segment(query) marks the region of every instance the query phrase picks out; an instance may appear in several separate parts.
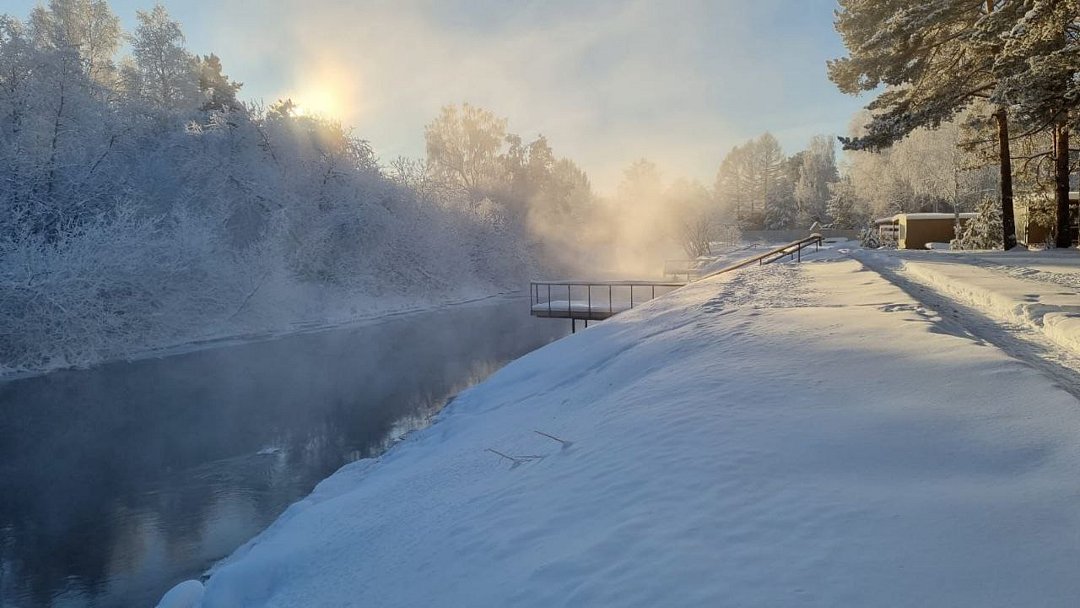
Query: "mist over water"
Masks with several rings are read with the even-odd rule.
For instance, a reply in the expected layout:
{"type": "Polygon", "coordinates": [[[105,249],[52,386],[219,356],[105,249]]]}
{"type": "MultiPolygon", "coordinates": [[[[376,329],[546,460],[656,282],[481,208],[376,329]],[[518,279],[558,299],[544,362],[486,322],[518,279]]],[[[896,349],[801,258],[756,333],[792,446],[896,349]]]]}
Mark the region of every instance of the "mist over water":
{"type": "Polygon", "coordinates": [[[256,534],[343,463],[379,454],[404,433],[423,426],[451,395],[491,374],[506,362],[569,332],[568,324],[529,318],[527,302],[514,298],[413,315],[356,328],[328,331],[150,360],[110,364],[88,370],[62,372],[0,384],[0,604],[7,606],[150,606],[173,584],[195,576],[256,534]]]}

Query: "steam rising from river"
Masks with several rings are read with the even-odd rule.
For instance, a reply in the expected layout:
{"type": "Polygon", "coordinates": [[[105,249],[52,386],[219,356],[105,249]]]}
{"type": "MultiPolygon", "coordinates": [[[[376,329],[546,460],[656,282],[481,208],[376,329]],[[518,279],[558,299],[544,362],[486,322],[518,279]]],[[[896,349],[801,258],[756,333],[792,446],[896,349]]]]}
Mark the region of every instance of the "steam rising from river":
{"type": "Polygon", "coordinates": [[[606,207],[584,219],[570,242],[563,227],[534,222],[533,231],[564,247],[566,257],[623,274],[655,274],[663,257],[683,257],[677,245],[656,243],[671,221],[671,212],[637,201],[629,206],[615,195],[623,170],[639,157],[655,161],[669,179],[684,175],[710,187],[719,161],[732,146],[769,128],[789,150],[804,145],[813,133],[836,131],[857,104],[829,88],[832,103],[820,103],[825,59],[836,55],[813,38],[815,29],[831,32],[831,2],[770,0],[753,3],[700,0],[672,3],[661,0],[516,2],[497,0],[417,0],[342,2],[331,0],[269,0],[253,12],[245,1],[227,0],[215,7],[211,42],[234,73],[248,76],[244,93],[271,101],[288,95],[305,111],[334,117],[371,142],[381,159],[424,156],[423,129],[445,104],[468,102],[508,118],[513,130],[527,141],[543,133],[558,155],[570,158],[587,171],[595,190],[606,197],[606,207]],[[583,243],[597,244],[588,255],[581,252],[583,243]]]}

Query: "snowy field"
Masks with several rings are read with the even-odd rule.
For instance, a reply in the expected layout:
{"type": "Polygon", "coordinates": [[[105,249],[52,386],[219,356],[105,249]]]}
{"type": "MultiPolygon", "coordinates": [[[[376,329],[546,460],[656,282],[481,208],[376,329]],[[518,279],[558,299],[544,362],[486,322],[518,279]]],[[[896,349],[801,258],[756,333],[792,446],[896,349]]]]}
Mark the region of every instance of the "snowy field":
{"type": "MultiPolygon", "coordinates": [[[[777,264],[699,282],[534,352],[459,396],[432,427],[411,436],[380,458],[346,466],[220,566],[206,583],[185,582],[162,602],[169,606],[705,606],[1075,606],[1080,600],[1080,497],[1077,399],[1038,370],[972,333],[949,314],[939,314],[844,250],[832,250],[803,265],[777,264]]],[[[905,260],[874,258],[864,263],[892,272],[905,260]]]]}

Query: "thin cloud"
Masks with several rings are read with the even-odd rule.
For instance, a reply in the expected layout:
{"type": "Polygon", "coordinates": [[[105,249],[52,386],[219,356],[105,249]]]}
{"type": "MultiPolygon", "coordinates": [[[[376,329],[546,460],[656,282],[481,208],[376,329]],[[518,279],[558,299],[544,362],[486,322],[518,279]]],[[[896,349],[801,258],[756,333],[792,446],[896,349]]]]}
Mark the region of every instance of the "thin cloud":
{"type": "MultiPolygon", "coordinates": [[[[787,147],[801,146],[810,134],[800,122],[829,126],[827,116],[837,116],[833,131],[841,129],[855,104],[839,102],[835,112],[811,107],[817,97],[844,100],[824,78],[823,62],[828,50],[802,35],[769,31],[779,0],[752,9],[743,2],[546,2],[361,2],[344,4],[328,0],[264,3],[253,19],[247,3],[229,0],[218,8],[208,40],[238,78],[248,83],[245,93],[269,100],[285,96],[339,118],[373,143],[381,157],[423,154],[423,127],[444,104],[469,101],[509,118],[511,129],[527,137],[545,134],[559,153],[579,161],[602,190],[612,190],[624,166],[645,155],[676,174],[684,174],[709,182],[722,155],[733,145],[764,130],[797,133],[787,147]],[[804,61],[809,48],[821,55],[815,91],[808,88],[805,77],[793,72],[792,62],[804,61]],[[800,57],[785,56],[790,49],[800,57]]],[[[827,27],[817,36],[833,37],[827,27]]]]}

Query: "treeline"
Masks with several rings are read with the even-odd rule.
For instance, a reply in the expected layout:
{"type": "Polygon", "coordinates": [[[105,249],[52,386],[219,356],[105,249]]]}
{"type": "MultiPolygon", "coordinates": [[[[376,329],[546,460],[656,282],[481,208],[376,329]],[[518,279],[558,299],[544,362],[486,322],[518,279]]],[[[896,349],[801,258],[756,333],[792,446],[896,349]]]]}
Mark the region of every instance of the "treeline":
{"type": "Polygon", "coordinates": [[[745,229],[787,230],[797,227],[809,228],[815,222],[821,225],[832,223],[833,215],[838,215],[843,224],[847,221],[844,213],[829,214],[829,202],[835,198],[835,188],[839,179],[833,138],[826,136],[815,136],[807,148],[789,157],[784,154],[777,139],[768,132],[757,138],[735,147],[722,160],[716,176],[715,192],[723,212],[745,229]]]}
{"type": "Polygon", "coordinates": [[[960,125],[967,133],[960,144],[966,153],[997,167],[1001,242],[1007,250],[1016,244],[1013,203],[1015,192],[1051,193],[1056,244],[1063,247],[1070,246],[1068,198],[1075,157],[1069,143],[1080,121],[1080,0],[948,0],[922,3],[840,0],[835,24],[849,55],[829,63],[829,76],[843,92],[854,94],[885,88],[869,105],[870,115],[860,133],[843,141],[847,150],[886,151],[920,129],[936,129],[944,125],[960,125]]]}
{"type": "Polygon", "coordinates": [[[483,137],[467,128],[473,108],[449,108],[427,128],[429,162],[401,159],[382,167],[369,145],[332,120],[302,114],[290,99],[266,107],[237,99],[243,85],[227,76],[215,54],[198,56],[186,49],[182,29],[161,6],[138,12],[135,30],[126,33],[105,0],[51,0],[24,19],[0,17],[0,370],[37,369],[94,362],[142,350],[214,336],[285,329],[293,324],[351,319],[373,309],[519,288],[531,269],[548,264],[529,224],[553,225],[590,194],[585,173],[555,156],[543,138],[526,143],[505,133],[505,124],[496,121],[483,137]]]}

